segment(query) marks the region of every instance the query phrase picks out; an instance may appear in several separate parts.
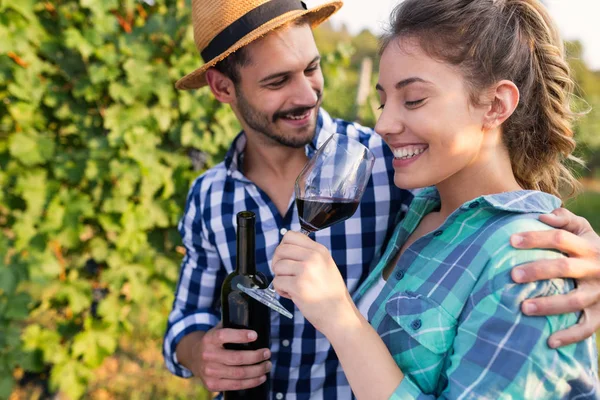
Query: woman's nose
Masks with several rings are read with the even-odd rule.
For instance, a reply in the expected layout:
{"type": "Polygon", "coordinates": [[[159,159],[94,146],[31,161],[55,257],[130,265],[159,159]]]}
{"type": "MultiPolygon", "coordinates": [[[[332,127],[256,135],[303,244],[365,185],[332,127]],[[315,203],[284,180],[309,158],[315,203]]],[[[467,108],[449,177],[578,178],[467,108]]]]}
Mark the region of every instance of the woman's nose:
{"type": "Polygon", "coordinates": [[[384,136],[390,134],[398,134],[402,133],[404,129],[404,125],[398,113],[394,113],[393,110],[387,109],[384,108],[374,128],[377,134],[384,136]]]}

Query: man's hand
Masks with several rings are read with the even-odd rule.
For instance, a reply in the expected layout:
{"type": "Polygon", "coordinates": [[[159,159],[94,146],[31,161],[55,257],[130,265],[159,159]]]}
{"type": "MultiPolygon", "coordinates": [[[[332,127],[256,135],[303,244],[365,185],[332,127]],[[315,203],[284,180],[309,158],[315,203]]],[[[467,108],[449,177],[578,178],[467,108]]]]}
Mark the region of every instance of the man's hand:
{"type": "Polygon", "coordinates": [[[270,372],[271,364],[268,360],[271,355],[269,348],[250,351],[246,350],[226,350],[223,345],[227,343],[249,343],[257,339],[256,332],[249,330],[228,329],[224,328],[220,324],[206,332],[194,332],[184,337],[179,344],[176,351],[179,362],[191,371],[195,377],[200,378],[205,388],[213,392],[217,392],[246,389],[258,386],[266,380],[266,374],[270,372]]]}
{"type": "Polygon", "coordinates": [[[595,233],[587,220],[577,216],[565,209],[559,208],[548,214],[540,216],[541,221],[560,230],[532,232],[516,234],[511,237],[511,244],[517,248],[529,249],[533,248],[554,249],[567,254],[569,258],[549,260],[541,260],[517,267],[512,270],[513,281],[520,283],[559,278],[576,278],[577,288],[568,294],[527,300],[522,305],[522,312],[528,315],[549,315],[583,311],[582,316],[577,324],[572,327],[554,334],[549,338],[548,345],[554,348],[581,341],[589,337],[600,328],[600,237],[595,233]]]}

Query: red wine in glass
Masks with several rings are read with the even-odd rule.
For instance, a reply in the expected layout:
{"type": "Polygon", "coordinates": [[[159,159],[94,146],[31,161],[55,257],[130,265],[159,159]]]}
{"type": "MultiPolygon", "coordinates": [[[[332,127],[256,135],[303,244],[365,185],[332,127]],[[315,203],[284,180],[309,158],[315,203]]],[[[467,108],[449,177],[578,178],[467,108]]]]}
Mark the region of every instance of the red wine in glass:
{"type": "MultiPolygon", "coordinates": [[[[295,182],[295,196],[302,233],[307,235],[313,232],[325,229],[352,216],[356,211],[361,198],[370,178],[374,160],[374,156],[369,149],[356,140],[342,134],[332,133],[304,167],[295,182]]],[[[265,305],[291,319],[293,315],[279,302],[271,283],[266,289],[238,285],[238,289],[265,305]]],[[[322,130],[321,135],[328,134],[322,130]]]]}
{"type": "Polygon", "coordinates": [[[342,199],[323,197],[314,197],[307,199],[298,198],[296,201],[301,226],[305,231],[312,232],[330,227],[334,224],[349,218],[355,213],[359,203],[359,199],[342,199]]]}

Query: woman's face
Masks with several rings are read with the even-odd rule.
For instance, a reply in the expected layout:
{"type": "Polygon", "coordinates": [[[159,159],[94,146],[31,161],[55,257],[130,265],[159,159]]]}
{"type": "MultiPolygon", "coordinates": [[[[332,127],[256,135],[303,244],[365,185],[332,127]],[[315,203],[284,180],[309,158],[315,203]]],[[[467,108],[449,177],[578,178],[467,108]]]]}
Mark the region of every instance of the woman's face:
{"type": "Polygon", "coordinates": [[[424,53],[415,40],[405,38],[395,40],[389,43],[382,56],[377,87],[383,109],[375,128],[394,153],[395,184],[399,187],[409,189],[436,185],[451,178],[460,179],[461,175],[470,176],[468,170],[477,168],[478,157],[482,151],[484,135],[483,129],[485,108],[471,105],[466,82],[459,70],[448,64],[435,60],[424,53]]]}

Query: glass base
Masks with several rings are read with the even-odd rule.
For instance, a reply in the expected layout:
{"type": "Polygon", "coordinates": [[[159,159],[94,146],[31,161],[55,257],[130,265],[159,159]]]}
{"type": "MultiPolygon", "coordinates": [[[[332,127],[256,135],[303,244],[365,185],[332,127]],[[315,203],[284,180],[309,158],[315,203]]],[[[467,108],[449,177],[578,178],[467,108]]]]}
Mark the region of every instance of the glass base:
{"type": "Polygon", "coordinates": [[[237,288],[249,296],[253,298],[263,304],[283,315],[291,319],[293,316],[288,310],[284,308],[282,304],[277,300],[275,291],[269,288],[265,289],[261,289],[257,287],[248,288],[238,283],[237,288]]]}

